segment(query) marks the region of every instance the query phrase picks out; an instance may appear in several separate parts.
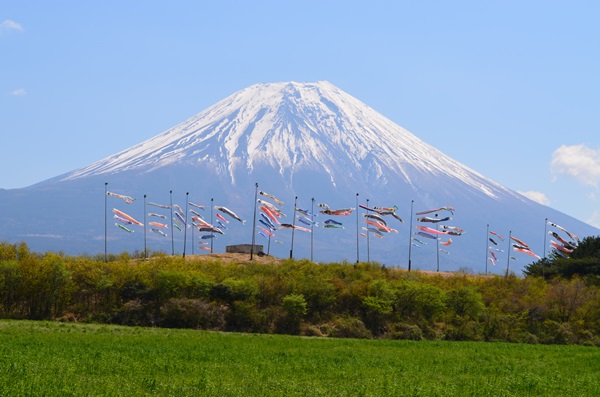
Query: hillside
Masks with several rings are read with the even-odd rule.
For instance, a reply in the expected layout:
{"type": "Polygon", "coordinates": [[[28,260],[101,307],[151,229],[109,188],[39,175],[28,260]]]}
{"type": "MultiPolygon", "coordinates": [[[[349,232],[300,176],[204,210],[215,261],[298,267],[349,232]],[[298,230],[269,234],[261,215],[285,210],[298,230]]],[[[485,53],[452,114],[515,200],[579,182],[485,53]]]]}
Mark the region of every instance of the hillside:
{"type": "Polygon", "coordinates": [[[67,321],[115,323],[119,324],[259,333],[279,333],[312,336],[390,339],[502,341],[536,343],[580,343],[600,345],[600,288],[590,280],[577,278],[546,280],[534,277],[488,277],[459,274],[430,273],[393,269],[374,263],[337,263],[319,264],[308,261],[274,260],[264,257],[249,262],[248,256],[217,255],[212,258],[186,258],[161,255],[142,260],[123,253],[104,262],[103,258],[74,257],[49,253],[42,255],[29,252],[25,245],[0,244],[0,315],[6,318],[59,319],[67,321]]]}

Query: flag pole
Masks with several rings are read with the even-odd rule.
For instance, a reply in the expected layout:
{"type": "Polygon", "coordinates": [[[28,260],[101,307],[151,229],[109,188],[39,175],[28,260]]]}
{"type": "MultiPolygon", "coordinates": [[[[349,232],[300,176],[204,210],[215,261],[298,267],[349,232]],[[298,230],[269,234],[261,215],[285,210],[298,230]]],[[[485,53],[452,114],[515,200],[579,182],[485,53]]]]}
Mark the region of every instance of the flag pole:
{"type": "Polygon", "coordinates": [[[356,193],[356,247],[357,257],[356,262],[358,265],[359,261],[359,218],[358,201],[359,193],[356,193]]]}
{"type": "Polygon", "coordinates": [[[544,245],[543,247],[544,251],[544,255],[543,259],[545,259],[541,262],[542,264],[542,277],[546,276],[545,275],[544,267],[547,254],[547,248],[546,244],[547,232],[548,218],[545,218],[544,238],[544,245]]]}
{"type": "Polygon", "coordinates": [[[144,214],[144,260],[148,259],[147,258],[147,236],[146,238],[147,228],[146,209],[146,199],[147,195],[145,193],[143,197],[144,199],[144,208],[143,206],[144,214]]]}
{"type": "MultiPolygon", "coordinates": [[[[437,258],[437,270],[435,271],[439,272],[439,238],[440,240],[439,235],[438,236],[436,239],[437,258]]],[[[439,230],[439,226],[437,222],[436,225],[436,231],[439,230]]],[[[437,219],[438,214],[436,212],[435,216],[437,219]]]]}
{"type": "MultiPolygon", "coordinates": [[[[370,233],[367,229],[366,237],[367,235],[367,262],[370,263],[370,233]]],[[[366,205],[368,209],[369,207],[369,200],[367,197],[366,201],[366,205]]],[[[367,214],[369,214],[369,210],[367,209],[366,212],[367,210],[367,214]]]]}
{"type": "Polygon", "coordinates": [[[411,200],[410,220],[409,233],[409,245],[408,270],[410,273],[411,269],[411,257],[412,237],[412,230],[413,214],[413,210],[414,200],[411,200]]]}
{"type": "Polygon", "coordinates": [[[171,231],[172,249],[172,256],[174,256],[174,237],[173,218],[173,211],[172,190],[170,190],[170,220],[171,231]]]}
{"type": "Polygon", "coordinates": [[[104,252],[105,262],[109,261],[108,260],[107,253],[107,192],[108,194],[107,188],[108,182],[105,182],[104,204],[104,252]]]}
{"type": "Polygon", "coordinates": [[[507,254],[508,254],[506,276],[504,277],[508,278],[509,272],[510,259],[511,255],[510,253],[511,251],[510,246],[511,248],[511,235],[512,231],[509,231],[508,243],[508,247],[507,254]]]}
{"type": "Polygon", "coordinates": [[[311,199],[311,263],[313,260],[313,249],[314,231],[314,201],[315,201],[314,197],[312,198],[311,199]]]}
{"type": "Polygon", "coordinates": [[[489,229],[489,224],[486,224],[486,231],[485,250],[485,273],[487,276],[488,272],[488,247],[489,229]]]}
{"type": "Polygon", "coordinates": [[[187,237],[187,230],[188,226],[187,219],[189,196],[189,192],[186,192],[186,204],[184,218],[184,240],[183,253],[183,257],[184,259],[186,255],[187,237]]]}
{"type": "Polygon", "coordinates": [[[291,245],[290,254],[290,259],[293,259],[294,236],[295,228],[296,211],[297,205],[297,200],[298,196],[295,196],[294,206],[293,213],[292,233],[291,245]]]}
{"type": "Polygon", "coordinates": [[[256,215],[258,188],[258,184],[256,181],[255,186],[255,194],[253,206],[253,216],[252,237],[252,243],[250,253],[250,260],[253,260],[254,249],[255,247],[255,242],[256,220],[256,215]]]}
{"type": "MultiPolygon", "coordinates": [[[[213,204],[214,198],[211,198],[211,225],[213,225],[213,204]]],[[[213,251],[213,238],[211,238],[210,241],[210,252],[212,255],[213,251]]]]}

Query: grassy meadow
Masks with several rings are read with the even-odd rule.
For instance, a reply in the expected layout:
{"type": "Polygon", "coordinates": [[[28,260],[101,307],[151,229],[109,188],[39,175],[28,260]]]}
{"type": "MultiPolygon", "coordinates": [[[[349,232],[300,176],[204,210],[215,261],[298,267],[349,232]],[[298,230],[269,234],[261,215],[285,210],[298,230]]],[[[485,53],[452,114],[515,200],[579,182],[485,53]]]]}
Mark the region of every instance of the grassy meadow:
{"type": "Polygon", "coordinates": [[[345,339],[232,333],[37,321],[0,320],[0,396],[256,396],[593,396],[600,391],[600,351],[597,347],[560,345],[539,345],[469,342],[345,339]]]}

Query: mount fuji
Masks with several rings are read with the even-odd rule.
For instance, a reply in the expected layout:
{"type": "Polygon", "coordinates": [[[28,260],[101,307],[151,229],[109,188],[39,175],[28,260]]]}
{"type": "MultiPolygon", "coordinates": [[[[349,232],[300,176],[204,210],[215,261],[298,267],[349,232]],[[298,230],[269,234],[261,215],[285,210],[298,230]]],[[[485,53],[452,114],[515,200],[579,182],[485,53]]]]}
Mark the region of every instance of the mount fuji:
{"type": "MultiPolygon", "coordinates": [[[[0,190],[0,240],[25,241],[34,249],[94,254],[104,252],[105,218],[109,224],[106,233],[108,252],[144,250],[144,228],[138,228],[131,234],[113,226],[111,208],[118,208],[141,220],[152,210],[142,205],[144,194],[148,202],[185,205],[186,200],[206,205],[203,215],[208,220],[211,205],[226,206],[246,220],[245,225],[233,220],[213,243],[215,252],[223,252],[226,245],[251,242],[256,186],[284,201],[285,222],[293,223],[294,200],[299,208],[318,210],[317,203],[327,203],[331,208],[354,207],[368,202],[370,206],[397,207],[396,212],[405,222],[390,218],[387,223],[399,232],[368,240],[359,235],[365,225],[362,211],[334,219],[343,223],[344,229],[315,228],[313,235],[300,231],[278,230],[269,248],[273,256],[288,257],[293,247],[294,258],[309,258],[314,254],[315,261],[370,260],[396,267],[407,267],[410,251],[412,268],[450,270],[468,268],[482,272],[487,263],[488,229],[503,235],[511,234],[528,243],[533,251],[543,257],[547,218],[580,236],[598,235],[600,230],[553,209],[535,202],[489,179],[446,155],[330,83],[322,81],[314,83],[286,82],[254,85],[235,93],[187,120],[148,140],[90,165],[22,189],[0,190]],[[438,215],[453,217],[446,224],[464,228],[464,235],[453,237],[452,245],[439,252],[435,239],[411,246],[411,236],[418,224],[414,213],[444,206],[455,207],[453,215],[440,211],[438,215]],[[104,195],[105,189],[137,198],[132,204],[104,195]]],[[[516,272],[535,259],[512,251],[508,259],[509,241],[499,242],[496,267],[489,265],[492,272],[503,273],[507,267],[516,272]]],[[[184,233],[173,229],[173,239],[145,230],[148,249],[180,253],[184,248],[184,233]]],[[[187,253],[199,252],[198,236],[186,235],[187,253]]],[[[267,240],[256,231],[256,241],[267,249],[267,240]]],[[[317,218],[320,226],[327,216],[320,214],[317,218]]]]}

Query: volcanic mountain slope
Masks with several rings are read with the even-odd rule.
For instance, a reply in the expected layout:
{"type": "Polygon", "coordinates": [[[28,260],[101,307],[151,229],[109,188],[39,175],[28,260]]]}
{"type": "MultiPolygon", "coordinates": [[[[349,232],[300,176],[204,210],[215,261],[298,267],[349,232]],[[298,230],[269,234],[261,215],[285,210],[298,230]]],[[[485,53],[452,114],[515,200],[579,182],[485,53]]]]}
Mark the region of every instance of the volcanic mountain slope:
{"type": "Polygon", "coordinates": [[[147,173],[174,165],[202,167],[221,177],[227,177],[233,185],[243,176],[261,167],[275,171],[289,188],[292,184],[294,175],[301,171],[310,171],[325,175],[334,188],[355,187],[357,181],[382,186],[397,184],[397,177],[414,188],[420,184],[420,177],[441,175],[455,179],[491,197],[512,193],[469,169],[390,121],[366,105],[327,82],[258,84],[238,92],[182,123],[149,140],[89,166],[70,173],[59,180],[71,180],[103,174],[111,174],[133,171],[138,174],[147,173]]]}
{"type": "MultiPolygon", "coordinates": [[[[399,232],[367,240],[358,234],[365,225],[361,214],[335,218],[344,224],[344,229],[316,229],[312,237],[314,260],[334,260],[376,260],[389,265],[406,267],[408,260],[411,212],[452,205],[456,210],[450,223],[465,229],[464,235],[456,238],[439,260],[443,270],[465,267],[482,270],[485,265],[486,225],[502,234],[512,233],[529,242],[533,250],[543,255],[545,217],[583,236],[597,233],[597,229],[537,203],[488,179],[444,154],[328,82],[306,83],[255,84],[230,96],[180,124],[142,143],[83,168],[24,189],[0,192],[0,203],[11,210],[1,213],[0,239],[30,241],[34,248],[97,253],[104,249],[104,188],[139,198],[129,207],[111,198],[107,205],[128,208],[140,217],[149,212],[140,205],[144,194],[152,201],[185,203],[185,198],[207,204],[206,217],[211,203],[226,206],[251,221],[256,182],[260,188],[283,199],[290,224],[295,197],[299,207],[308,208],[324,201],[334,207],[355,207],[368,199],[372,206],[398,206],[397,212],[405,222],[389,221],[399,232]]],[[[107,236],[111,252],[143,248],[142,229],[128,236],[115,228],[110,218],[107,236]]],[[[252,222],[231,224],[225,235],[214,241],[215,250],[224,250],[224,245],[251,241],[252,222]]],[[[436,268],[438,261],[436,242],[431,241],[411,249],[412,266],[427,269],[436,268]]],[[[280,230],[272,240],[270,252],[281,257],[289,255],[292,239],[290,230],[280,230]]],[[[148,248],[169,251],[175,246],[182,250],[183,234],[174,229],[177,244],[150,232],[148,248]]],[[[294,244],[294,257],[310,257],[310,235],[296,232],[294,244]]],[[[520,268],[532,259],[520,256],[513,266],[520,268]]],[[[259,244],[268,242],[262,235],[255,235],[259,244]]],[[[440,217],[451,214],[439,212],[440,217]]]]}

